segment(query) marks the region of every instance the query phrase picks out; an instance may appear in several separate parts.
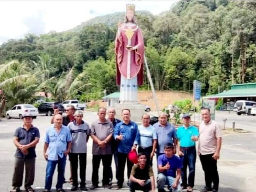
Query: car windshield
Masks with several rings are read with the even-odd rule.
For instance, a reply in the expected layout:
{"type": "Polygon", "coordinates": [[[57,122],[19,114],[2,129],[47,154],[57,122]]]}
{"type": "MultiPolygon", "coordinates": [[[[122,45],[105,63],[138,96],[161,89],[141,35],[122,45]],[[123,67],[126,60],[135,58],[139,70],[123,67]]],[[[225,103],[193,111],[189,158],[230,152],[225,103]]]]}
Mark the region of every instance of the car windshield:
{"type": "Polygon", "coordinates": [[[27,104],[22,106],[25,108],[35,108],[33,105],[27,104]]]}

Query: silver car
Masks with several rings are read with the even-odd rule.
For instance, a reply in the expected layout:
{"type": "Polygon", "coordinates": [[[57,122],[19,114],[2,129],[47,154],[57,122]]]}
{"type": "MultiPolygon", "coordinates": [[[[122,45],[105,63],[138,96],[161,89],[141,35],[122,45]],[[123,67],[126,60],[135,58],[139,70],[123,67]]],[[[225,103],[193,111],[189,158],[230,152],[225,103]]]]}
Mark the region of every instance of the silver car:
{"type": "Polygon", "coordinates": [[[14,118],[18,118],[22,119],[24,114],[24,113],[28,113],[32,114],[33,118],[35,119],[37,117],[38,113],[38,109],[33,106],[34,105],[28,104],[19,104],[17,105],[16,105],[11,109],[6,112],[6,115],[7,119],[14,118]]]}

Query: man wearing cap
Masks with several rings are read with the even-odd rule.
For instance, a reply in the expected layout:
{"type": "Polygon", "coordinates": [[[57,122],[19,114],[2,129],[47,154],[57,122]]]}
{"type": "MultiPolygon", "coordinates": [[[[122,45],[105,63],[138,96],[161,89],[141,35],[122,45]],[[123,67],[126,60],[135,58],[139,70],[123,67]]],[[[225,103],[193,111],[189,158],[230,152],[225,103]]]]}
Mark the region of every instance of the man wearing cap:
{"type": "Polygon", "coordinates": [[[13,140],[14,144],[17,148],[15,155],[14,172],[12,182],[13,190],[11,191],[16,192],[20,191],[20,187],[22,186],[24,167],[25,167],[25,187],[26,191],[30,192],[34,191],[31,186],[32,186],[34,182],[35,172],[35,161],[36,155],[35,148],[38,142],[39,142],[40,134],[38,128],[34,127],[32,124],[33,119],[32,114],[26,112],[23,116],[23,126],[16,129],[13,140]]]}
{"type": "Polygon", "coordinates": [[[200,135],[199,137],[198,150],[199,156],[205,175],[205,188],[202,190],[203,192],[208,191],[217,192],[219,187],[219,177],[217,167],[217,160],[218,160],[220,156],[220,152],[222,141],[222,131],[220,125],[215,121],[211,119],[210,109],[206,108],[202,108],[201,111],[201,115],[203,120],[200,125],[199,130],[200,135]]]}
{"type": "Polygon", "coordinates": [[[182,166],[180,158],[175,155],[174,156],[174,152],[175,146],[171,143],[169,143],[164,146],[164,154],[160,155],[158,158],[158,169],[159,173],[157,179],[157,187],[159,192],[165,192],[164,188],[166,183],[168,185],[168,189],[173,192],[181,192],[181,187],[180,183],[181,171],[182,166]]]}
{"type": "MultiPolygon", "coordinates": [[[[158,122],[153,125],[156,130],[158,146],[157,144],[157,157],[163,154],[164,154],[164,146],[168,143],[172,143],[176,148],[177,141],[176,130],[174,126],[170,123],[167,120],[167,115],[165,112],[161,112],[159,116],[159,122],[158,122]]],[[[174,147],[174,153],[176,153],[176,149],[174,147]]]]}
{"type": "Polygon", "coordinates": [[[51,190],[53,175],[56,167],[57,165],[58,173],[57,179],[56,190],[58,192],[65,192],[62,188],[65,180],[64,176],[66,163],[66,156],[70,153],[71,149],[72,139],[71,134],[69,128],[63,125],[62,124],[62,115],[58,114],[54,116],[54,123],[51,127],[47,129],[45,137],[44,150],[44,156],[47,163],[46,171],[45,188],[42,192],[48,192],[51,190]]]}
{"type": "Polygon", "coordinates": [[[188,192],[192,192],[193,191],[195,175],[196,152],[195,141],[199,140],[198,139],[199,133],[198,129],[194,126],[190,124],[191,120],[189,114],[184,114],[182,117],[183,122],[183,126],[180,126],[177,130],[177,135],[178,141],[177,150],[178,154],[180,157],[183,165],[181,174],[182,176],[182,185],[183,189],[187,189],[188,192]],[[187,179],[187,177],[187,166],[189,169],[189,174],[187,179]]]}
{"type": "MultiPolygon", "coordinates": [[[[118,179],[118,172],[117,174],[118,166],[118,160],[117,151],[118,153],[117,149],[118,141],[115,140],[114,137],[113,135],[111,141],[112,153],[114,157],[115,164],[116,170],[116,175],[115,173],[116,179],[117,181],[118,179]]],[[[117,124],[121,122],[122,121],[116,118],[115,117],[116,113],[115,109],[111,108],[110,108],[107,110],[108,114],[108,119],[113,125],[113,130],[116,125],[117,124]]],[[[110,186],[112,184],[113,174],[112,168],[110,165],[109,177],[109,181],[110,183],[109,182],[110,186]]],[[[111,159],[111,165],[112,163],[112,157],[111,159]]]]}
{"type": "Polygon", "coordinates": [[[93,190],[93,189],[98,188],[98,183],[99,177],[98,172],[100,164],[101,160],[102,161],[103,167],[103,187],[107,188],[111,188],[110,184],[109,183],[109,173],[111,164],[112,152],[111,145],[111,141],[113,133],[113,124],[105,118],[106,116],[106,108],[101,107],[98,111],[98,116],[99,118],[91,124],[91,136],[93,140],[92,152],[93,156],[92,162],[93,166],[92,173],[92,186],[89,188],[93,190]]]}
{"type": "Polygon", "coordinates": [[[128,158],[128,153],[133,150],[136,150],[137,145],[139,140],[138,129],[138,127],[136,123],[130,120],[131,115],[129,109],[123,109],[122,111],[122,115],[123,121],[119,123],[115,126],[114,133],[114,137],[118,142],[119,140],[118,147],[118,184],[117,189],[121,189],[123,187],[124,177],[124,173],[126,161],[127,161],[127,178],[129,179],[131,171],[133,164],[128,158]]]}

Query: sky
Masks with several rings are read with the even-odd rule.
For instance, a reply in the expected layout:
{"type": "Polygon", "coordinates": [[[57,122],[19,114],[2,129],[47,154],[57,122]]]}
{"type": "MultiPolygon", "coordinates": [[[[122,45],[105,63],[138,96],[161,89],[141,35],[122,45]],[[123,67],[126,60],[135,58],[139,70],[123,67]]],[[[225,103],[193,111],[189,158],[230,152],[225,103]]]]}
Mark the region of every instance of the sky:
{"type": "Polygon", "coordinates": [[[116,12],[124,12],[126,3],[131,3],[135,4],[137,10],[145,10],[149,11],[153,14],[156,15],[164,11],[169,10],[171,6],[180,0],[162,0],[158,1],[134,0],[126,1],[122,0],[110,1],[102,1],[96,0],[92,1],[88,0],[46,0],[42,1],[38,0],[0,0],[0,45],[10,39],[18,39],[23,38],[26,34],[31,33],[38,35],[54,31],[59,32],[71,29],[92,18],[116,12]]]}

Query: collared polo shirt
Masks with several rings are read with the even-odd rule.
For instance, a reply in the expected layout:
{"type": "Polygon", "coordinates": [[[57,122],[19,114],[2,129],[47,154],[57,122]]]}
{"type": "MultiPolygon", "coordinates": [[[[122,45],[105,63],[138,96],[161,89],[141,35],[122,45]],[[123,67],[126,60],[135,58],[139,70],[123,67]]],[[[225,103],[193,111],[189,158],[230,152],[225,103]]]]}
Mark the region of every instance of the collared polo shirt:
{"type": "Polygon", "coordinates": [[[138,128],[140,138],[139,145],[140,146],[144,148],[151,147],[152,147],[153,143],[154,142],[152,141],[157,139],[157,136],[155,128],[151,125],[147,126],[149,127],[145,127],[142,125],[141,124],[138,128]]]}
{"type": "MultiPolygon", "coordinates": [[[[106,122],[100,122],[99,118],[98,120],[97,120],[91,124],[91,135],[93,135],[97,137],[98,139],[102,141],[106,139],[108,136],[113,134],[113,125],[110,121],[106,120],[104,121],[106,122]]],[[[92,150],[92,154],[95,155],[103,155],[112,154],[111,143],[112,142],[108,142],[105,147],[106,148],[101,148],[97,143],[93,142],[92,150]]]]}
{"type": "MultiPolygon", "coordinates": [[[[40,134],[38,128],[37,128],[32,125],[33,126],[29,129],[28,130],[23,127],[21,127],[17,128],[14,134],[14,137],[17,137],[20,144],[22,145],[26,145],[32,142],[37,138],[40,138],[40,134]]],[[[28,149],[28,154],[26,155],[23,154],[20,149],[17,148],[15,155],[15,157],[20,158],[35,158],[36,156],[35,147],[31,147],[29,148],[28,149]]]]}
{"type": "Polygon", "coordinates": [[[89,126],[86,122],[82,121],[83,122],[79,125],[75,122],[77,121],[73,121],[68,124],[68,128],[70,129],[72,138],[72,142],[71,153],[87,153],[87,139],[90,134],[90,130],[89,126]]]}
{"type": "Polygon", "coordinates": [[[67,149],[67,144],[72,141],[71,132],[70,134],[70,129],[63,125],[62,126],[58,134],[54,127],[54,123],[52,126],[47,129],[45,137],[45,143],[48,143],[49,145],[47,150],[48,160],[54,161],[58,160],[58,157],[63,158],[64,154],[64,153],[67,149]]]}
{"type": "Polygon", "coordinates": [[[123,135],[123,139],[122,140],[118,142],[118,152],[127,154],[130,152],[133,145],[134,144],[138,144],[139,138],[138,129],[138,125],[134,122],[131,121],[127,124],[126,124],[123,122],[118,123],[115,127],[114,132],[114,138],[116,139],[118,135],[123,135]]]}
{"type": "Polygon", "coordinates": [[[212,120],[211,120],[206,124],[203,122],[201,122],[199,129],[200,136],[199,137],[199,150],[200,154],[204,155],[211,154],[215,153],[217,148],[217,138],[223,137],[222,136],[222,130],[220,126],[216,121],[212,120]]]}
{"type": "Polygon", "coordinates": [[[168,122],[166,126],[163,126],[158,122],[153,125],[155,127],[157,135],[157,139],[158,143],[157,150],[158,153],[164,153],[164,146],[169,143],[174,143],[174,139],[177,139],[176,132],[176,130],[174,126],[168,122]]]}
{"type": "Polygon", "coordinates": [[[180,126],[177,130],[177,137],[180,142],[180,146],[183,147],[190,147],[195,146],[195,142],[190,138],[193,136],[199,136],[199,132],[197,128],[195,126],[191,125],[187,128],[183,125],[184,126],[180,126]]]}

